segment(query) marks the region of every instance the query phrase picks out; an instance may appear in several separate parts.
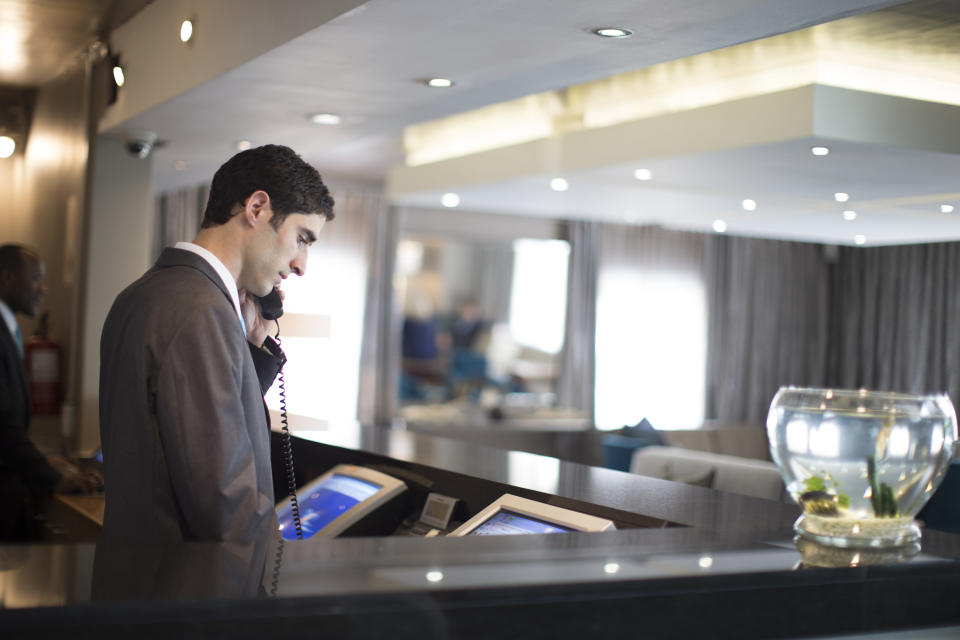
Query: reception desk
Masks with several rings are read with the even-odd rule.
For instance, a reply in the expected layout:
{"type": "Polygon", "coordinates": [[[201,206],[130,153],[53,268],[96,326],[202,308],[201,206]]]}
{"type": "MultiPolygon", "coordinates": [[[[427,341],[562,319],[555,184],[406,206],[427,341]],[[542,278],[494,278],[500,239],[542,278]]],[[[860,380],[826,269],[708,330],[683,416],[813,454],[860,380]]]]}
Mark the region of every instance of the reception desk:
{"type": "Polygon", "coordinates": [[[505,492],[609,518],[617,524],[618,531],[556,535],[448,538],[362,537],[285,542],[273,539],[247,544],[192,543],[159,547],[104,548],[89,544],[0,547],[0,627],[3,637],[257,637],[463,638],[704,637],[810,637],[903,630],[918,638],[924,629],[960,626],[960,609],[952,603],[960,583],[960,536],[925,530],[920,553],[851,553],[795,544],[791,526],[799,511],[795,505],[740,496],[522,453],[482,447],[439,437],[371,428],[346,428],[301,433],[293,445],[301,483],[339,463],[364,464],[406,479],[414,502],[422,492],[437,491],[461,498],[465,514],[472,514],[505,492]]]}

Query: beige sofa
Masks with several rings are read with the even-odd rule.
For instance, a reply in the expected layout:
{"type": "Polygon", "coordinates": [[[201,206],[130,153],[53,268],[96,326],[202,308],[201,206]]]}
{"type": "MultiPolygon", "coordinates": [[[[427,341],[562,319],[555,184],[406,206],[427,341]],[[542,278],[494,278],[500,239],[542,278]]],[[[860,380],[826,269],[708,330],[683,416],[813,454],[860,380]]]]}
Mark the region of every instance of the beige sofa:
{"type": "Polygon", "coordinates": [[[780,501],[789,501],[783,481],[775,464],[769,461],[671,446],[648,446],[636,450],[632,455],[630,471],[640,475],[700,485],[717,490],[780,501]]]}

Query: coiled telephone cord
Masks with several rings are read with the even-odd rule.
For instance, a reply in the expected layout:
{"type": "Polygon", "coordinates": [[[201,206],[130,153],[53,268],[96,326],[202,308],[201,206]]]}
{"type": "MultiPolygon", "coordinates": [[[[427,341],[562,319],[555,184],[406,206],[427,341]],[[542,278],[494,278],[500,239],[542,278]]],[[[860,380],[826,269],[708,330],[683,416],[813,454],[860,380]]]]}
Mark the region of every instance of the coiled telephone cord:
{"type": "MultiPolygon", "coordinates": [[[[281,412],[281,452],[286,471],[292,514],[298,540],[302,540],[303,536],[298,499],[296,493],[296,487],[292,448],[292,441],[289,428],[286,404],[285,380],[282,366],[279,372],[279,392],[281,412]]],[[[279,324],[277,324],[277,333],[274,338],[278,346],[283,346],[279,336],[279,324]]]]}

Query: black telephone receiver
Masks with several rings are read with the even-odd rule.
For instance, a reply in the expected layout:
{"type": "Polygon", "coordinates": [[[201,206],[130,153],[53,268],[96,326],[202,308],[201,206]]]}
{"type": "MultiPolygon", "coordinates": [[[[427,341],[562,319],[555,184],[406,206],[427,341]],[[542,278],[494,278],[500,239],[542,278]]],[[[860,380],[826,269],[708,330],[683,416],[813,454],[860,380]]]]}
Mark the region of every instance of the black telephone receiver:
{"type": "Polygon", "coordinates": [[[257,298],[261,308],[261,315],[268,320],[275,320],[283,315],[282,299],[278,289],[274,289],[266,295],[257,298]]]}

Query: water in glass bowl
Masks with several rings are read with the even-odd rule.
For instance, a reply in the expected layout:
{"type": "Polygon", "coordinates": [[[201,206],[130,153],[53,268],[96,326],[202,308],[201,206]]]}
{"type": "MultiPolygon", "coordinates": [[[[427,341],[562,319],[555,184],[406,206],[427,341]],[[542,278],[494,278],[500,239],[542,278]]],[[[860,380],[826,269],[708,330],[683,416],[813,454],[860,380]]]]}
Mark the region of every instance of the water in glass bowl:
{"type": "Polygon", "coordinates": [[[860,391],[785,388],[780,390],[772,403],[767,425],[772,457],[780,469],[790,494],[803,508],[803,514],[796,524],[797,533],[818,541],[839,546],[886,547],[915,542],[921,534],[913,518],[937,488],[948,466],[956,439],[956,416],[946,395],[920,396],[860,391]]]}

